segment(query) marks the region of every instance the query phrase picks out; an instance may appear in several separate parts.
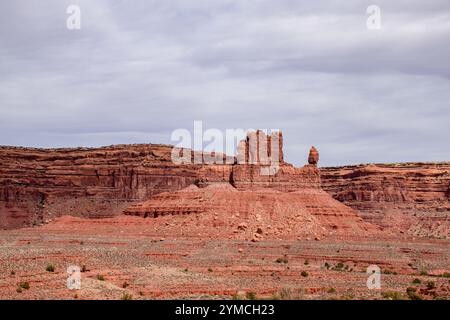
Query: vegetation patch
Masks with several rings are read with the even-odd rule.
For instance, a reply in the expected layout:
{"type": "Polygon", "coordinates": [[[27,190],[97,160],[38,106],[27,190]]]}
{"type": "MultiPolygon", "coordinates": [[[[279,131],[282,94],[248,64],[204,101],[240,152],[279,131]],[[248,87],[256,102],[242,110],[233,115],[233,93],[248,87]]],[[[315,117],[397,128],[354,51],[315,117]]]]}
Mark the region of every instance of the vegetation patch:
{"type": "Polygon", "coordinates": [[[55,267],[51,264],[48,264],[46,268],[46,271],[50,272],[54,272],[55,271],[55,267]]]}
{"type": "Polygon", "coordinates": [[[403,294],[401,292],[389,291],[387,292],[382,292],[382,294],[381,294],[384,299],[391,300],[404,300],[403,294]]]}

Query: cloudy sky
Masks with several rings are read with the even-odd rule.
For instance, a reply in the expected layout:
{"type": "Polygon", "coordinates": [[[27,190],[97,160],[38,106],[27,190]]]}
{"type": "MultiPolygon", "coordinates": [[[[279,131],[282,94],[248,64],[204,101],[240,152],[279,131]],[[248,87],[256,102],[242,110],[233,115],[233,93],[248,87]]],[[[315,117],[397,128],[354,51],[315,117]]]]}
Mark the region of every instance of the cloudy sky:
{"type": "Polygon", "coordinates": [[[309,1],[285,0],[138,0],[129,1],[99,0],[2,0],[0,10],[0,144],[43,147],[80,146],[96,146],[123,143],[170,143],[171,132],[178,128],[193,129],[193,120],[201,120],[205,129],[250,128],[281,129],[284,134],[286,159],[297,165],[304,165],[310,145],[315,145],[321,154],[321,166],[377,162],[432,161],[450,161],[450,2],[446,0],[309,1]],[[70,30],[66,28],[67,8],[72,3],[81,8],[81,30],[70,30]],[[381,30],[371,30],[366,27],[367,6],[377,4],[381,10],[381,30]]]}

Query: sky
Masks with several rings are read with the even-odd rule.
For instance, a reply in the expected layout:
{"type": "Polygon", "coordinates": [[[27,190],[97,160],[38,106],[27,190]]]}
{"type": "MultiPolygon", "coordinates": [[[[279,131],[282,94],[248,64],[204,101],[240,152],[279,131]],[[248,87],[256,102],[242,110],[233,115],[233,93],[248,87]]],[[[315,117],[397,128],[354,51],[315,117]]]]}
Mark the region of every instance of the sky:
{"type": "Polygon", "coordinates": [[[450,161],[450,0],[399,0],[347,1],[317,0],[308,2],[295,0],[135,0],[131,1],[97,0],[1,0],[0,9],[0,145],[56,147],[97,146],[127,143],[177,143],[170,138],[173,131],[182,128],[193,131],[195,121],[202,121],[204,129],[278,129],[283,132],[285,160],[296,165],[305,165],[310,146],[314,144],[320,152],[320,166],[419,161],[450,161]],[[67,6],[80,6],[80,30],[67,29],[67,6]],[[380,29],[369,29],[366,24],[368,18],[367,7],[374,4],[380,8],[380,29]]]}

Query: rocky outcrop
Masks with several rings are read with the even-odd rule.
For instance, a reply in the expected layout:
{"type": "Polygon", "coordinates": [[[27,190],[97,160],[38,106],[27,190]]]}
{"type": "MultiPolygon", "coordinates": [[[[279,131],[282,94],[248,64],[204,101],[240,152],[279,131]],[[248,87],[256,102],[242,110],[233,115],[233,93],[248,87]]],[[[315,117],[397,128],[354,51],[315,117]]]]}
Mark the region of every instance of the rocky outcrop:
{"type": "Polygon", "coordinates": [[[314,146],[312,146],[309,153],[308,159],[308,163],[311,165],[317,165],[319,160],[319,154],[317,150],[314,146]]]}
{"type": "Polygon", "coordinates": [[[257,190],[263,188],[267,188],[285,192],[290,192],[308,188],[320,189],[320,174],[317,166],[309,165],[299,168],[285,162],[284,159],[282,145],[283,137],[281,132],[275,132],[268,136],[260,130],[257,131],[249,132],[246,138],[239,143],[236,161],[233,165],[206,165],[201,168],[198,173],[198,180],[197,185],[201,187],[217,183],[227,183],[239,190],[257,190]]]}
{"type": "Polygon", "coordinates": [[[134,201],[144,200],[157,193],[184,188],[196,180],[199,165],[174,165],[171,160],[171,146],[159,145],[119,145],[100,148],[43,149],[4,147],[0,147],[0,228],[11,228],[39,224],[65,214],[88,217],[101,217],[119,214],[134,201]]]}
{"type": "Polygon", "coordinates": [[[350,237],[355,236],[363,237],[372,235],[378,232],[377,226],[364,222],[357,212],[335,200],[327,193],[319,189],[300,189],[294,192],[281,192],[271,188],[261,188],[257,190],[239,190],[228,183],[214,183],[203,188],[199,188],[193,185],[179,191],[161,193],[144,202],[136,204],[125,210],[125,214],[146,217],[176,216],[185,215],[186,219],[183,229],[188,233],[189,221],[193,221],[195,225],[216,231],[218,227],[228,234],[233,229],[236,237],[254,241],[259,241],[270,238],[307,238],[320,240],[322,236],[328,236],[333,235],[350,237]]]}
{"type": "Polygon", "coordinates": [[[0,228],[12,228],[35,225],[50,221],[60,215],[70,215],[95,218],[113,216],[119,214],[132,204],[146,200],[158,193],[178,190],[195,183],[200,186],[205,186],[213,182],[232,182],[238,188],[271,187],[277,189],[294,189],[298,187],[312,185],[320,187],[318,170],[303,170],[284,163],[282,146],[283,140],[281,132],[275,132],[268,136],[259,130],[249,133],[246,139],[240,144],[238,158],[228,157],[221,154],[193,152],[185,149],[177,150],[167,145],[121,145],[98,148],[76,148],[46,149],[11,147],[0,147],[0,228]],[[178,153],[187,156],[187,163],[177,164],[172,157],[178,153]],[[206,164],[211,158],[227,160],[222,165],[206,164]],[[232,170],[238,162],[242,163],[243,158],[246,170],[232,170]],[[274,175],[281,165],[280,173],[274,175]],[[201,159],[197,165],[195,160],[201,159]]]}
{"type": "MultiPolygon", "coordinates": [[[[191,186],[206,188],[210,186],[227,185],[239,192],[247,199],[254,199],[248,194],[253,192],[276,202],[275,195],[284,201],[294,201],[286,193],[307,193],[324,200],[323,195],[317,196],[322,188],[336,199],[357,211],[366,222],[377,224],[384,228],[417,235],[449,238],[450,163],[414,163],[387,165],[365,165],[334,168],[317,168],[319,157],[317,149],[311,148],[307,165],[299,168],[284,162],[282,133],[276,133],[266,136],[260,130],[249,134],[239,145],[236,158],[221,155],[229,164],[177,164],[173,162],[173,147],[165,145],[122,145],[98,148],[41,149],[9,147],[0,147],[0,228],[13,228],[44,223],[62,215],[68,215],[97,218],[118,215],[125,210],[131,214],[145,215],[146,209],[141,205],[159,193],[166,201],[168,196],[178,199],[179,195],[172,192],[191,186]]],[[[189,207],[180,209],[168,208],[168,212],[208,212],[213,209],[193,206],[191,201],[189,207]]],[[[205,160],[205,156],[188,150],[191,159],[198,158],[205,160]]],[[[320,201],[313,205],[326,216],[328,211],[321,209],[320,201]]]]}
{"type": "Polygon", "coordinates": [[[385,164],[352,166],[328,168],[321,168],[321,177],[323,189],[330,193],[334,198],[359,211],[362,217],[367,221],[375,223],[385,228],[392,229],[420,236],[430,236],[444,238],[450,238],[450,197],[449,193],[450,183],[450,163],[405,163],[391,165],[385,164]]]}
{"type": "Polygon", "coordinates": [[[239,143],[237,153],[237,162],[240,164],[249,164],[274,165],[284,164],[283,141],[283,134],[279,131],[273,131],[270,135],[266,135],[262,130],[257,130],[248,132],[246,138],[239,143]]]}
{"type": "Polygon", "coordinates": [[[287,164],[282,164],[269,174],[266,173],[270,171],[270,167],[266,167],[258,165],[237,165],[232,168],[231,182],[233,186],[240,190],[256,190],[262,188],[269,188],[285,192],[289,192],[296,191],[300,189],[310,189],[308,188],[320,189],[320,175],[319,171],[316,167],[306,166],[299,168],[287,164]]]}
{"type": "Polygon", "coordinates": [[[266,236],[278,236],[317,237],[334,234],[363,236],[378,231],[376,227],[363,221],[357,212],[333,199],[320,188],[320,173],[316,165],[318,158],[317,149],[313,155],[315,163],[299,168],[269,157],[269,161],[263,160],[262,152],[257,148],[258,144],[253,144],[258,151],[252,150],[252,136],[264,141],[269,138],[258,131],[249,135],[241,144],[244,155],[238,153],[238,161],[231,166],[219,165],[205,165],[199,170],[197,183],[179,191],[161,193],[144,202],[135,204],[125,210],[124,214],[155,218],[167,215],[177,216],[182,215],[199,215],[198,224],[211,227],[221,225],[228,229],[234,228],[251,240],[258,241],[264,238],[262,229],[267,232],[266,236]],[[239,163],[239,157],[247,159],[249,163],[239,163]]]}

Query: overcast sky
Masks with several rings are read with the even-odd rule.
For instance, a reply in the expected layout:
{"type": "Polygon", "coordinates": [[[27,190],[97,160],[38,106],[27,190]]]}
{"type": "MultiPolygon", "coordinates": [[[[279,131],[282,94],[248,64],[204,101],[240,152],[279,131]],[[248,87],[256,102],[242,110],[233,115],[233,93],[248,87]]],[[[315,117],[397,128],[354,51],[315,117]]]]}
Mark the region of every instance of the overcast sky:
{"type": "Polygon", "coordinates": [[[0,9],[0,144],[43,147],[80,146],[95,146],[125,143],[170,143],[171,132],[178,128],[193,129],[193,120],[202,120],[204,128],[252,128],[281,129],[284,134],[286,160],[297,165],[305,164],[310,146],[315,145],[320,153],[320,166],[377,162],[450,161],[450,0],[382,1],[333,1],[263,0],[195,0],[123,1],[1,0],[0,9]],[[81,7],[81,30],[68,30],[66,7],[75,3],[81,7]],[[366,26],[367,6],[375,4],[381,8],[381,30],[369,30],[366,26]]]}

